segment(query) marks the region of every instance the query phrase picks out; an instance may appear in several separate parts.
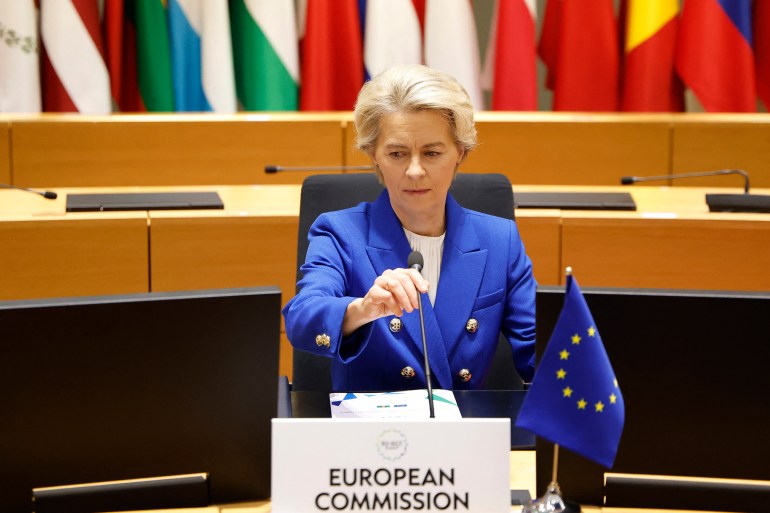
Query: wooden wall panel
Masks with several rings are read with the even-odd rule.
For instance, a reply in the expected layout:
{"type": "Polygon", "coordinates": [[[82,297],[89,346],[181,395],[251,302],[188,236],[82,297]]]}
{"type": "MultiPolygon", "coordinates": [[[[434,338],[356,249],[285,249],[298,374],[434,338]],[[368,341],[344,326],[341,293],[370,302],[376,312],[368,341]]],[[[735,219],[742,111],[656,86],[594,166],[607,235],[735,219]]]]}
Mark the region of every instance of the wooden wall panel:
{"type": "Polygon", "coordinates": [[[562,226],[562,264],[572,266],[582,286],[591,286],[721,290],[768,291],[770,286],[770,222],[763,220],[753,221],[714,215],[711,219],[647,219],[631,217],[591,217],[569,216],[565,213],[562,226]]]}
{"type": "Polygon", "coordinates": [[[47,218],[14,221],[5,219],[0,224],[0,299],[4,300],[149,292],[149,274],[147,265],[148,239],[146,214],[129,214],[124,218],[99,219],[75,216],[58,220],[47,218]]]}
{"type": "MultiPolygon", "coordinates": [[[[665,174],[669,172],[671,159],[669,115],[593,115],[587,114],[565,115],[553,113],[521,114],[481,112],[476,117],[479,144],[460,169],[465,172],[497,172],[507,175],[514,185],[526,184],[585,185],[618,185],[621,176],[665,174]]],[[[346,149],[345,162],[351,165],[369,164],[368,157],[354,148],[355,132],[351,118],[345,128],[346,149]]]]}
{"type": "Polygon", "coordinates": [[[667,119],[654,116],[587,115],[581,116],[553,115],[549,116],[537,115],[514,117],[488,113],[478,116],[477,126],[479,146],[468,158],[462,169],[467,172],[499,172],[507,175],[513,184],[606,185],[619,185],[621,176],[666,174],[669,170],[671,157],[669,124],[667,119]]]}
{"type": "Polygon", "coordinates": [[[14,180],[17,185],[42,187],[181,185],[300,183],[307,173],[283,173],[268,175],[263,171],[266,164],[290,166],[341,165],[343,135],[339,119],[333,115],[313,115],[294,113],[282,115],[241,115],[224,117],[193,115],[148,115],[140,116],[118,115],[107,117],[64,116],[23,119],[14,122],[12,131],[14,180]]]}
{"type": "Polygon", "coordinates": [[[10,122],[4,121],[0,121],[0,183],[8,184],[12,183],[11,170],[11,154],[10,135],[11,127],[10,122]]]}
{"type": "MultiPolygon", "coordinates": [[[[673,123],[673,154],[672,171],[678,173],[724,169],[742,169],[749,173],[752,187],[770,188],[770,118],[768,114],[722,115],[709,114],[700,116],[691,115],[673,123]]],[[[737,176],[721,176],[719,177],[690,179],[677,181],[675,185],[688,186],[705,186],[728,187],[732,185],[743,187],[742,179],[737,176]]]]}

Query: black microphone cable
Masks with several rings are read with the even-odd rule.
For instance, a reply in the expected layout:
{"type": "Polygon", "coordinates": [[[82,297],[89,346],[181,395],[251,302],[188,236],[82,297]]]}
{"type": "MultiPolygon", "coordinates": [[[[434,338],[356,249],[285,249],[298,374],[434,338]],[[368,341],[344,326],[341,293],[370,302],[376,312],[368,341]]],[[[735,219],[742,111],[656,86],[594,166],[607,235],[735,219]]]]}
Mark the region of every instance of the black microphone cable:
{"type": "Polygon", "coordinates": [[[56,199],[58,196],[56,192],[50,191],[40,191],[33,189],[26,188],[9,184],[0,184],[0,188],[7,189],[12,189],[19,190],[32,193],[37,194],[47,199],[56,199]]]}

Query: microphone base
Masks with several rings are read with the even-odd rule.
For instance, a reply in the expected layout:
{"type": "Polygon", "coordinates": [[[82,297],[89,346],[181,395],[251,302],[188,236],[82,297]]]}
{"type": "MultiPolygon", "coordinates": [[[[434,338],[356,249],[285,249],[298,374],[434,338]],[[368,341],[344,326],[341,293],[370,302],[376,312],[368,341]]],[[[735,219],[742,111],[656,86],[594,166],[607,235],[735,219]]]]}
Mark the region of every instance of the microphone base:
{"type": "Polygon", "coordinates": [[[770,213],[770,196],[766,195],[740,194],[706,194],[706,202],[709,207],[709,212],[731,212],[754,213],[770,213]]]}

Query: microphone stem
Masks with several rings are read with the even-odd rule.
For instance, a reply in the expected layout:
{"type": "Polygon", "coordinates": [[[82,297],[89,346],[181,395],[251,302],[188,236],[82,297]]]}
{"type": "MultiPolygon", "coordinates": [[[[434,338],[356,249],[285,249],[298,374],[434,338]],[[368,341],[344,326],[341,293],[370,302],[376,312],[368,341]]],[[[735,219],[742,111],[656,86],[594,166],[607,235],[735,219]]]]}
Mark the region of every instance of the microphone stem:
{"type": "Polygon", "coordinates": [[[739,169],[726,169],[724,170],[698,172],[673,174],[669,175],[662,175],[642,177],[633,177],[634,182],[641,182],[661,180],[715,176],[721,175],[734,174],[741,175],[744,179],[744,193],[749,195],[750,186],[750,182],[748,173],[739,169]]]}
{"type": "Polygon", "coordinates": [[[429,410],[429,414],[430,418],[435,418],[432,388],[432,380],[428,356],[427,344],[425,335],[422,302],[422,295],[418,293],[418,305],[422,338],[422,342],[424,357],[424,365],[428,398],[429,410]]]}

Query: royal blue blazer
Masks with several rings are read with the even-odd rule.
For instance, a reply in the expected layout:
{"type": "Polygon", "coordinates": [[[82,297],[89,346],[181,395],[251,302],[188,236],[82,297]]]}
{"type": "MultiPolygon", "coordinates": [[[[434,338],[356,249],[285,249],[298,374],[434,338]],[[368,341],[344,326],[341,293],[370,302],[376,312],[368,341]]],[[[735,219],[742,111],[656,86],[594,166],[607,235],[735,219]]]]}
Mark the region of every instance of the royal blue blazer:
{"type": "MultiPolygon", "coordinates": [[[[295,349],[331,358],[332,388],[336,391],[371,391],[426,388],[419,312],[404,313],[400,331],[390,330],[390,315],[363,326],[347,337],[342,336],[343,317],[349,302],[365,295],[377,277],[387,269],[404,268],[411,250],[401,225],[390,204],[388,193],[384,191],[377,200],[348,209],[321,214],[309,231],[309,245],[297,294],[283,309],[287,336],[295,349]],[[316,343],[320,334],[329,345],[316,343]]],[[[448,194],[446,209],[446,232],[439,283],[434,307],[423,293],[422,304],[429,358],[434,387],[451,390],[482,388],[493,359],[501,331],[510,342],[516,367],[523,380],[530,381],[534,370],[535,312],[536,283],[533,277],[531,261],[526,254],[515,222],[465,209],[448,194]],[[474,333],[466,328],[469,319],[477,320],[478,328],[474,333]]]]}

